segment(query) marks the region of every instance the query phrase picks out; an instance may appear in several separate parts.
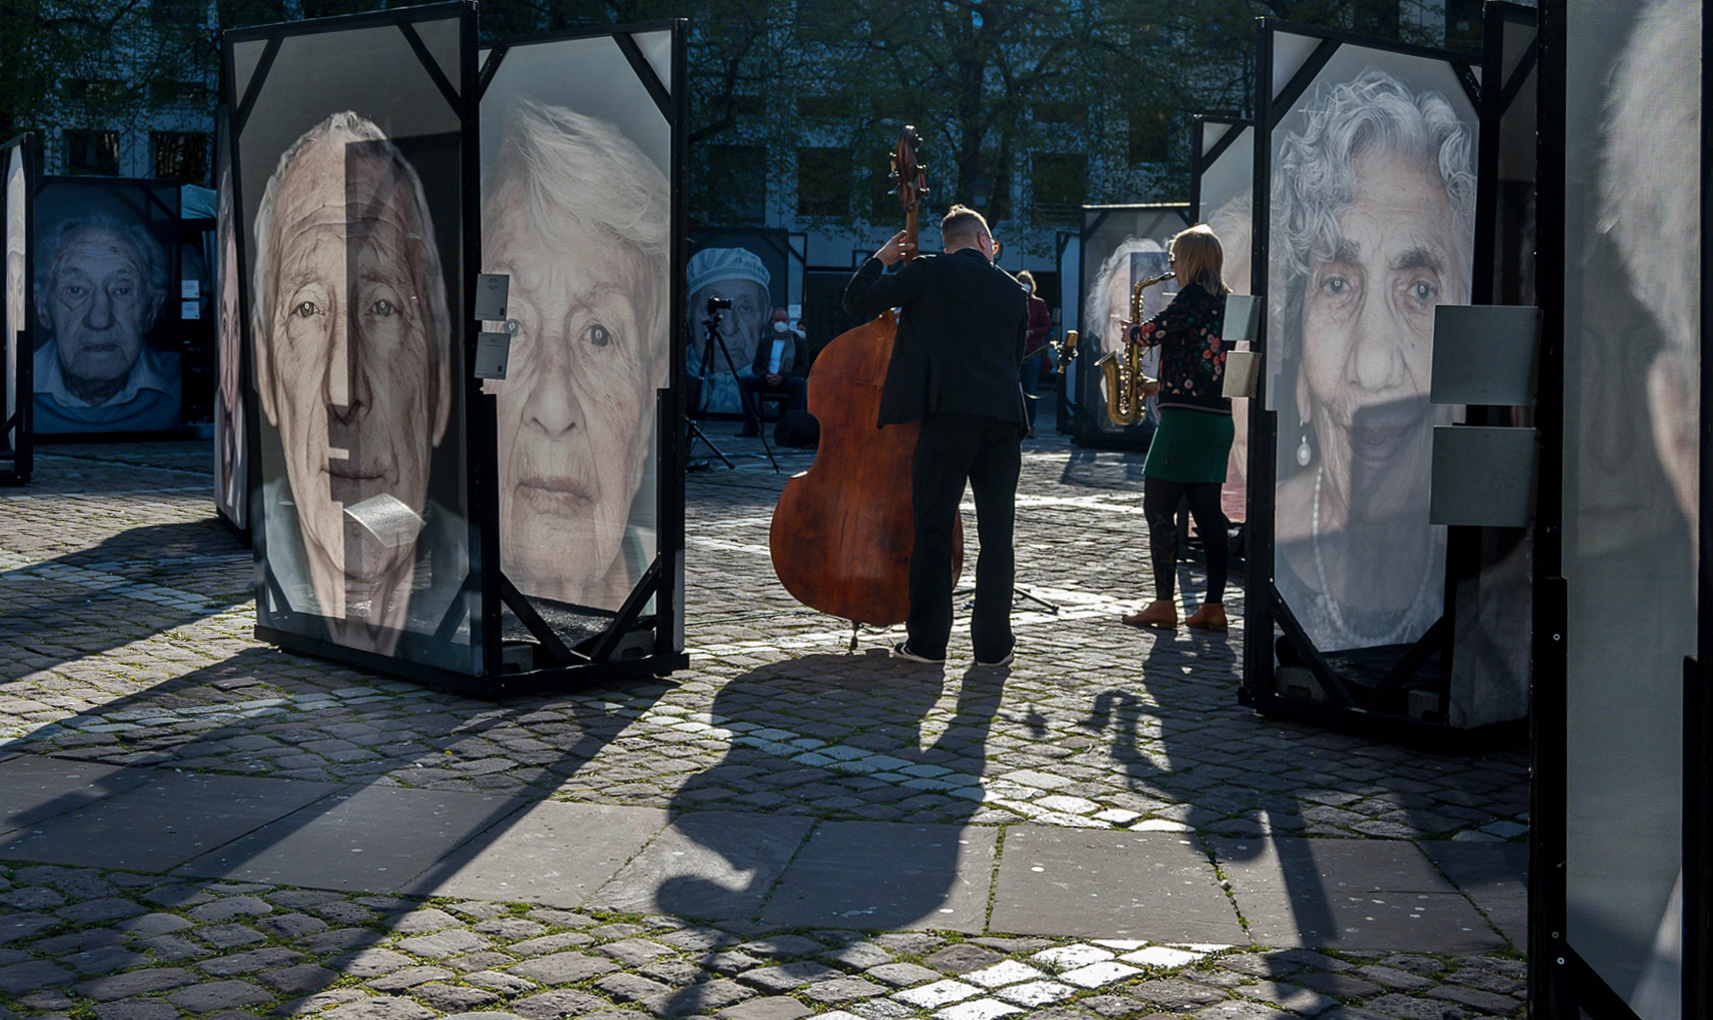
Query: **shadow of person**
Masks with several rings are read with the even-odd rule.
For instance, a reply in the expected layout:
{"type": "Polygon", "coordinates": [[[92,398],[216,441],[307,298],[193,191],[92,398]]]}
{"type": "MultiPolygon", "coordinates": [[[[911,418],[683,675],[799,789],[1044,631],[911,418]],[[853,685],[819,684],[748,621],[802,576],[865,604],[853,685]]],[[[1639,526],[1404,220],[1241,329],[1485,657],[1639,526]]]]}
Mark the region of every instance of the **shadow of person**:
{"type": "Polygon", "coordinates": [[[700,870],[661,874],[652,894],[653,907],[672,916],[753,922],[774,929],[801,927],[888,930],[918,926],[982,930],[996,833],[965,827],[981,810],[987,739],[1010,669],[973,668],[949,685],[941,669],[884,658],[823,655],[769,664],[729,683],[714,700],[711,723],[733,734],[726,759],[685,784],[672,801],[674,833],[689,844],[682,856],[702,859],[700,870]],[[980,876],[978,890],[961,875],[980,876]]]}

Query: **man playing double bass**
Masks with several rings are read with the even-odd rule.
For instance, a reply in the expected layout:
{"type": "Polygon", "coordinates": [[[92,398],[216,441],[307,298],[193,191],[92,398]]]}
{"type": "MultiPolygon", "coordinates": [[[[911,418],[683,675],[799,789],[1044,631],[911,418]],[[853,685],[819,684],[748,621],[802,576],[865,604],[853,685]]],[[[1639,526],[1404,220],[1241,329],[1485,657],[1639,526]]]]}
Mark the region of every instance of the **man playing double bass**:
{"type": "Polygon", "coordinates": [[[1027,332],[1027,289],[992,263],[998,248],[982,215],[967,207],[953,206],[940,223],[945,254],[909,260],[897,273],[882,274],[914,248],[902,231],[862,264],[846,288],[843,305],[851,314],[868,319],[889,308],[902,308],[880,402],[878,425],[922,422],[912,468],[914,545],[910,560],[907,640],[893,646],[893,655],[929,664],[944,662],[952,622],[954,525],[966,480],[976,503],[979,546],[971,636],[976,665],[1001,666],[1011,662],[1015,642],[1009,621],[1015,569],[1013,543],[1015,493],[1020,471],[1020,444],[1028,422],[1018,376],[1027,332]]]}

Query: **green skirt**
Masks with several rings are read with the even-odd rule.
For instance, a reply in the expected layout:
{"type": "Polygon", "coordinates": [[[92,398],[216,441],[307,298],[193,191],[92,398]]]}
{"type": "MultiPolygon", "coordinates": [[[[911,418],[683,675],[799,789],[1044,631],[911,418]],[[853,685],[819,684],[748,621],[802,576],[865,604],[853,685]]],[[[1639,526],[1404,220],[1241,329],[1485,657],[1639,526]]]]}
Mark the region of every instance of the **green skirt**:
{"type": "Polygon", "coordinates": [[[1234,424],[1231,415],[1178,407],[1161,408],[1160,422],[1152,438],[1144,466],[1144,477],[1183,483],[1223,483],[1226,478],[1229,453],[1234,440],[1234,424]]]}

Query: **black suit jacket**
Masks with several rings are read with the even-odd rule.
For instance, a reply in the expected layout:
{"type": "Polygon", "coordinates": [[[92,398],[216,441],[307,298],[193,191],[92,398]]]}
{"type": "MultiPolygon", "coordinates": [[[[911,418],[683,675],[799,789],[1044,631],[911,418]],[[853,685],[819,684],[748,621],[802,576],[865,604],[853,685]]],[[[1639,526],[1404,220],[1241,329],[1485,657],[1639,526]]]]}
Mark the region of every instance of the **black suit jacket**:
{"type": "Polygon", "coordinates": [[[896,306],[902,310],[879,408],[878,425],[915,421],[931,414],[970,414],[1014,423],[1026,429],[1027,416],[1018,376],[1027,332],[1027,289],[972,247],[944,255],[918,257],[893,274],[883,274],[884,264],[871,256],[849,282],[843,301],[847,312],[866,319],[896,306]]]}

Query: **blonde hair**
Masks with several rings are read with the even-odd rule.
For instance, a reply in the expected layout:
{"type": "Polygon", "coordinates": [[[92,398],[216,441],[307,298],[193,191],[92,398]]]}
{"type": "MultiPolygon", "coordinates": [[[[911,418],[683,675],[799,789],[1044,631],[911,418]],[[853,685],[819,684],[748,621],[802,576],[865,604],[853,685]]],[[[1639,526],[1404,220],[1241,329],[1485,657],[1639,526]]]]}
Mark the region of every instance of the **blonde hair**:
{"type": "Polygon", "coordinates": [[[1222,278],[1223,268],[1223,248],[1218,237],[1208,225],[1198,224],[1178,233],[1171,239],[1168,250],[1176,280],[1181,288],[1192,283],[1199,283],[1212,294],[1219,296],[1228,292],[1222,278]]]}

